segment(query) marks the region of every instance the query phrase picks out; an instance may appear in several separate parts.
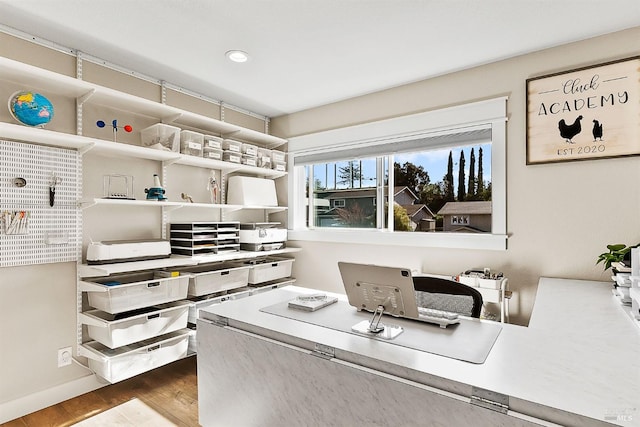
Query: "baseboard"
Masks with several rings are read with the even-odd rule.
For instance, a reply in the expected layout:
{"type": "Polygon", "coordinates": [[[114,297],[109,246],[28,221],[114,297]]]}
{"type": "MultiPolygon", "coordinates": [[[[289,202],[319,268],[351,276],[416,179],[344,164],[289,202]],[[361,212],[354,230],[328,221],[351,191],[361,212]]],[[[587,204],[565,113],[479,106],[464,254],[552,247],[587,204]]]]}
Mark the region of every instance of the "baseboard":
{"type": "Polygon", "coordinates": [[[0,403],[0,423],[4,423],[58,403],[105,386],[109,384],[102,380],[94,374],[92,374],[42,391],[36,392],[20,398],[11,401],[0,403]]]}

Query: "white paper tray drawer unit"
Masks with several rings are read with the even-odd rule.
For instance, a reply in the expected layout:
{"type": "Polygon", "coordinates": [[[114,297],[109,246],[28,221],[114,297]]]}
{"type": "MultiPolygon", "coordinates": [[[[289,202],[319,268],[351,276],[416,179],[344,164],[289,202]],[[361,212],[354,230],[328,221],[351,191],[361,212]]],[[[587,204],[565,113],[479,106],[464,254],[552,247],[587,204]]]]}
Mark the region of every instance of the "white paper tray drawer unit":
{"type": "Polygon", "coordinates": [[[200,296],[239,288],[247,285],[250,267],[239,263],[216,263],[183,268],[178,269],[181,276],[189,277],[188,296],[200,296]]]}
{"type": "Polygon", "coordinates": [[[144,272],[118,275],[113,275],[108,278],[97,280],[91,282],[85,281],[81,282],[81,290],[87,292],[88,302],[91,307],[113,314],[121,313],[159,304],[185,299],[187,295],[188,285],[188,277],[161,277],[153,272],[144,272]]]}
{"type": "Polygon", "coordinates": [[[139,342],[134,344],[111,349],[96,341],[92,341],[79,346],[79,355],[88,358],[89,367],[99,376],[112,383],[117,382],[170,363],[186,356],[188,347],[189,329],[181,329],[181,330],[169,333],[156,338],[139,342]]]}
{"type": "Polygon", "coordinates": [[[249,272],[248,283],[251,284],[256,284],[288,277],[291,275],[292,266],[294,259],[278,257],[266,257],[245,262],[252,267],[249,272]]]}
{"type": "Polygon", "coordinates": [[[97,310],[88,311],[80,314],[81,322],[87,326],[87,333],[90,338],[110,348],[116,348],[155,337],[187,327],[189,304],[183,300],[119,314],[112,314],[97,310]]]}

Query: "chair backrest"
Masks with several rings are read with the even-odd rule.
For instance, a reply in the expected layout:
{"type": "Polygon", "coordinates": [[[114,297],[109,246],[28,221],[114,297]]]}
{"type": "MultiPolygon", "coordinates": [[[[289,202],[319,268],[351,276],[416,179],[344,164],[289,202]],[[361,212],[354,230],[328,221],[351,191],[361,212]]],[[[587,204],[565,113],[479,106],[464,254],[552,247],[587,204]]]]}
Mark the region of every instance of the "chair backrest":
{"type": "Polygon", "coordinates": [[[482,295],[477,289],[455,281],[442,278],[427,276],[414,276],[413,280],[416,293],[416,299],[418,307],[431,308],[458,313],[462,315],[479,318],[481,313],[483,302],[482,295]]]}

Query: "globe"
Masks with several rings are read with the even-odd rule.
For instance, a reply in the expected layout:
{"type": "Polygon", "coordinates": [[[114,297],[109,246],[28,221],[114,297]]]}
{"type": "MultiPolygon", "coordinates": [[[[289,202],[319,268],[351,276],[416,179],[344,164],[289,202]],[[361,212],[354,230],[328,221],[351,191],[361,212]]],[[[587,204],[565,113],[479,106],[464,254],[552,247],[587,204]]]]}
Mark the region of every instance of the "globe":
{"type": "Polygon", "coordinates": [[[21,91],[13,94],[9,99],[9,111],[16,120],[25,125],[41,127],[50,122],[54,114],[54,109],[52,104],[47,98],[40,94],[27,91],[21,91]]]}

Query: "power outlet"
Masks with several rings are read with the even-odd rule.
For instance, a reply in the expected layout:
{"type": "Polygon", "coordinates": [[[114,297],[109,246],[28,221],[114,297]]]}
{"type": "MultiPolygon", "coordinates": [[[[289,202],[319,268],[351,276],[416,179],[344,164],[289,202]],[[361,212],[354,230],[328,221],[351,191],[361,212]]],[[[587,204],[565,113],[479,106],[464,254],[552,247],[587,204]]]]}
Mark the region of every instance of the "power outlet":
{"type": "Polygon", "coordinates": [[[71,347],[67,347],[58,350],[58,354],[57,359],[58,363],[58,367],[61,367],[69,365],[72,363],[72,349],[71,347]]]}

